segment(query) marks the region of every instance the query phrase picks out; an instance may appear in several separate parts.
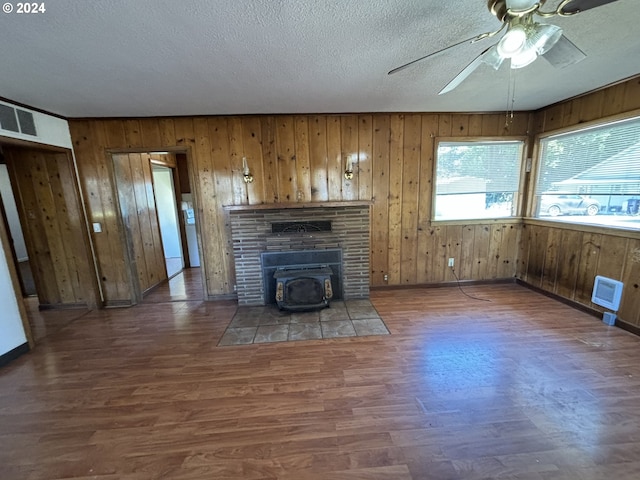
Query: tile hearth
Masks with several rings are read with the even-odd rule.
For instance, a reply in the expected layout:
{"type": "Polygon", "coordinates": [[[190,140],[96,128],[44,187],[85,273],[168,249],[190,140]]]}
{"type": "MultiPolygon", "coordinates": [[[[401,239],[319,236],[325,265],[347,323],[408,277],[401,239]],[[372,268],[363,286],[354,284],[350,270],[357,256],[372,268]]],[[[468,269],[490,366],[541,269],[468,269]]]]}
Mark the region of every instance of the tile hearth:
{"type": "Polygon", "coordinates": [[[321,310],[305,312],[296,312],[280,311],[275,305],[239,307],[217,346],[235,345],[335,338],[376,335],[388,335],[389,331],[376,310],[368,299],[355,299],[331,302],[330,307],[321,310]]]}

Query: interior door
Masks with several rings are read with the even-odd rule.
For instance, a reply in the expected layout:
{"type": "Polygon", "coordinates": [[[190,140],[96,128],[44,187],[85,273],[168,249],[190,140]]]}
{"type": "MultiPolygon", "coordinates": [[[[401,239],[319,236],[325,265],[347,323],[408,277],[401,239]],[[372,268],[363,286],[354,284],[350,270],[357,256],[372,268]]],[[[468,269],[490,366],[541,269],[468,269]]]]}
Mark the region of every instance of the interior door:
{"type": "Polygon", "coordinates": [[[157,212],[164,251],[165,262],[169,278],[182,271],[185,266],[183,251],[183,245],[178,211],[176,199],[176,193],[174,189],[174,178],[172,168],[162,165],[157,165],[152,162],[152,169],[157,212]]]}

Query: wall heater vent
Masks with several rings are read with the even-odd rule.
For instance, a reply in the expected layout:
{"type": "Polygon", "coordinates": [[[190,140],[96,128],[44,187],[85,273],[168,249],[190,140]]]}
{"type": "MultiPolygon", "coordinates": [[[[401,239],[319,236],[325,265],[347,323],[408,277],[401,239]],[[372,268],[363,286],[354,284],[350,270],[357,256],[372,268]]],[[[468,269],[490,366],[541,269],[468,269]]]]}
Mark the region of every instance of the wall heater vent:
{"type": "Polygon", "coordinates": [[[33,113],[0,102],[0,130],[4,130],[8,132],[19,133],[31,136],[37,136],[35,121],[33,113]]]}
{"type": "Polygon", "coordinates": [[[615,312],[617,312],[620,304],[623,287],[623,283],[622,282],[601,276],[596,276],[591,301],[596,304],[602,306],[615,312]]]}

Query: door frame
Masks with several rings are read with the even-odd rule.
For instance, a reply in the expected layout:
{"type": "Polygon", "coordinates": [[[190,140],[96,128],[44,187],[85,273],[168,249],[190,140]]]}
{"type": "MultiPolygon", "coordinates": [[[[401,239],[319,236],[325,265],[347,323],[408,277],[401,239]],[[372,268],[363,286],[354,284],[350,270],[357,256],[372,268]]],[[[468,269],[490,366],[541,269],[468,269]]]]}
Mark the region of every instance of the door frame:
{"type": "MultiPolygon", "coordinates": [[[[200,269],[203,291],[203,298],[207,298],[206,266],[202,248],[200,224],[200,200],[195,183],[196,179],[194,175],[192,147],[188,146],[176,146],[170,147],[164,146],[155,147],[121,148],[107,148],[104,152],[108,160],[107,164],[110,170],[111,181],[113,194],[117,208],[117,220],[121,233],[121,240],[128,268],[126,270],[132,293],[131,304],[138,304],[142,302],[143,296],[138,279],[138,274],[135,266],[132,241],[128,234],[122,213],[118,191],[113,155],[134,154],[152,154],[156,152],[164,152],[186,155],[188,171],[188,178],[193,197],[197,243],[200,260],[200,269]]],[[[181,187],[177,183],[177,169],[173,169],[174,190],[178,196],[181,187]]],[[[184,229],[182,216],[179,215],[180,222],[181,242],[186,241],[186,233],[184,229]]]]}
{"type": "MultiPolygon", "coordinates": [[[[33,150],[59,154],[65,154],[67,165],[73,181],[73,197],[78,211],[82,213],[81,224],[85,226],[79,230],[87,255],[88,275],[92,280],[86,288],[87,307],[92,310],[103,306],[103,298],[95,256],[95,252],[90,232],[86,206],[83,193],[79,179],[77,166],[74,152],[67,148],[41,144],[20,140],[7,139],[3,136],[0,140],[0,144],[13,149],[33,150]]],[[[31,258],[33,251],[32,239],[28,230],[24,225],[24,206],[16,187],[17,183],[12,160],[5,155],[5,162],[7,166],[13,192],[28,253],[31,258]]],[[[34,280],[38,273],[32,266],[34,280]]],[[[21,287],[20,275],[16,273],[18,280],[21,287]]],[[[18,266],[15,262],[13,266],[17,270],[18,266]]],[[[36,292],[38,283],[36,279],[36,292]]],[[[14,261],[16,257],[14,252],[14,261]]],[[[22,296],[22,290],[19,291],[22,296]]]]}
{"type": "MultiPolygon", "coordinates": [[[[25,291],[26,291],[25,285],[22,273],[18,267],[20,262],[18,260],[15,247],[15,239],[10,227],[8,218],[4,202],[0,195],[0,214],[3,225],[8,237],[9,241],[12,261],[16,268],[16,270],[20,287],[20,292],[23,298],[27,296],[25,291]]],[[[15,195],[12,190],[12,194],[15,200],[15,195]]],[[[20,228],[22,231],[22,227],[20,224],[20,228]]]]}
{"type": "Polygon", "coordinates": [[[9,254],[9,249],[13,250],[11,241],[10,240],[10,233],[5,222],[0,222],[0,240],[9,272],[22,324],[29,347],[31,349],[35,348],[35,343],[32,332],[31,326],[21,292],[21,287],[16,264],[12,260],[9,254]]]}

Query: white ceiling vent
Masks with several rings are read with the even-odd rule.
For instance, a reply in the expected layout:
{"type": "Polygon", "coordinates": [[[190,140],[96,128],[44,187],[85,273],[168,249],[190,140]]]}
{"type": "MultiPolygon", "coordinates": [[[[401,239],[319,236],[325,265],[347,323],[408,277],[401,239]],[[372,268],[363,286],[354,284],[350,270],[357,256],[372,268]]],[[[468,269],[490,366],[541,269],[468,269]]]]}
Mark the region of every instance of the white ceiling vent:
{"type": "Polygon", "coordinates": [[[37,133],[35,121],[33,113],[7,104],[0,103],[0,130],[36,137],[37,133]]]}

